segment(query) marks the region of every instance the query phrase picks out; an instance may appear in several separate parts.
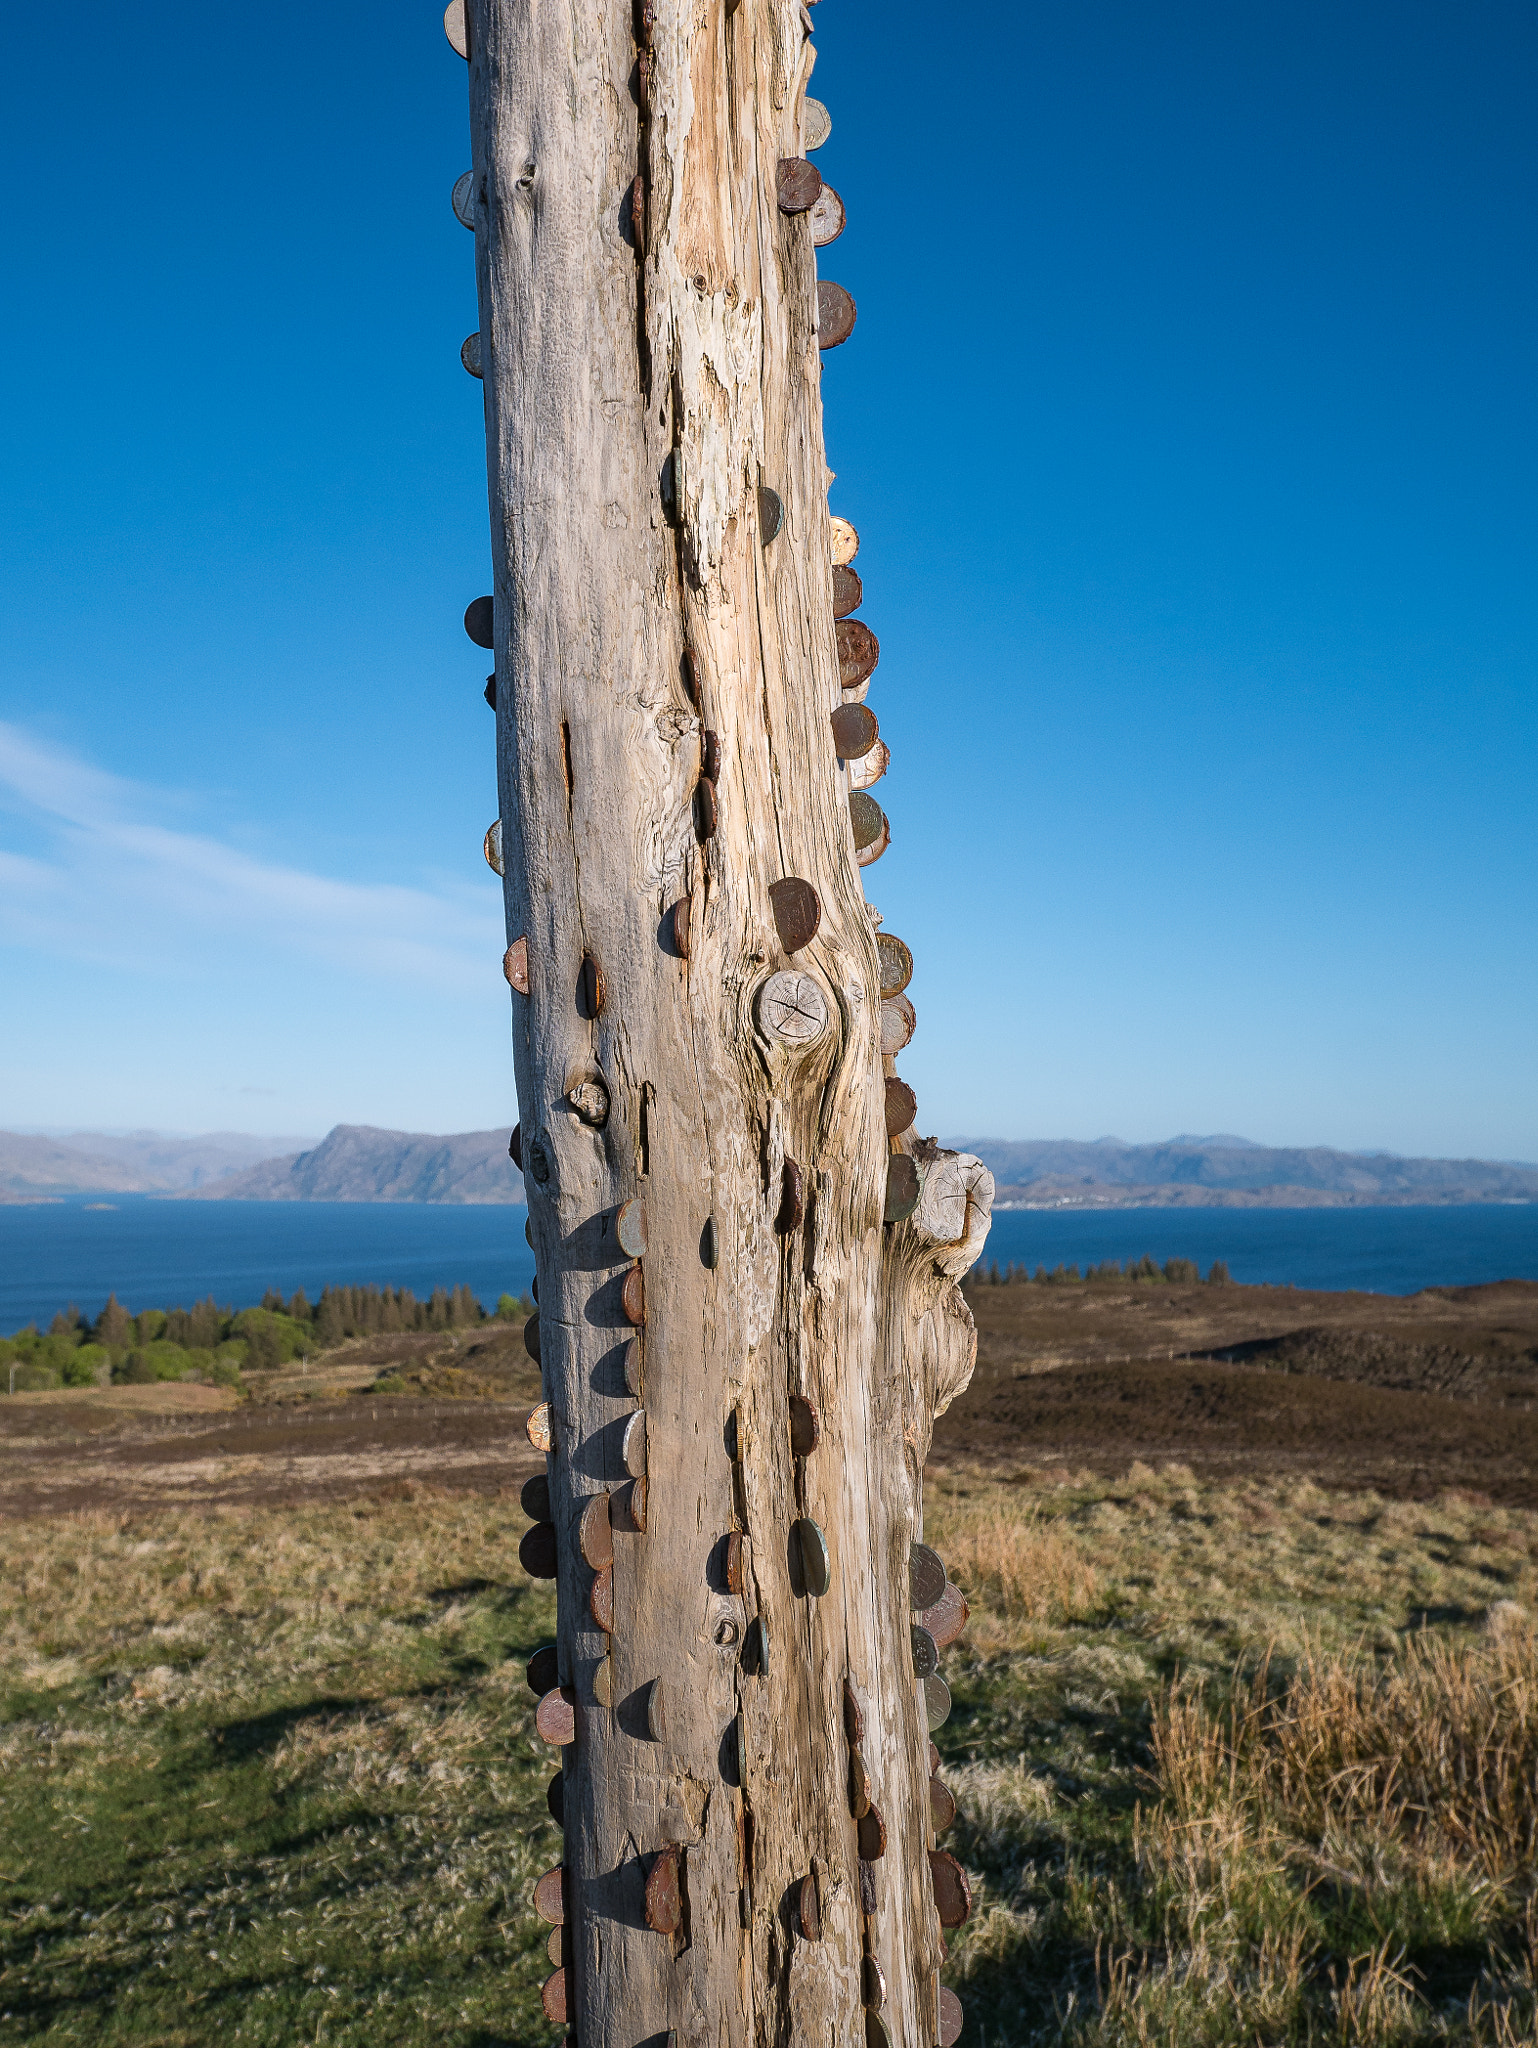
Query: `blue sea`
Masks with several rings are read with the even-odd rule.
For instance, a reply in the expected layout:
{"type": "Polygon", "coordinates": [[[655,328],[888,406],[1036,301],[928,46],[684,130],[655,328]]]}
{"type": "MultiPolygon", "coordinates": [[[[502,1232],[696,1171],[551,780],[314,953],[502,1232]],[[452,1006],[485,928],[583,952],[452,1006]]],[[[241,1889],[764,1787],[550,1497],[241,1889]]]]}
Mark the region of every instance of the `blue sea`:
{"type": "MultiPolygon", "coordinates": [[[[522,1208],[341,1203],[196,1202],[117,1194],[28,1207],[0,1206],[0,1333],[49,1318],[70,1302],[93,1317],[112,1290],[130,1310],[186,1305],[211,1293],[221,1305],[250,1306],[272,1285],[287,1294],[302,1285],[312,1300],[325,1284],[391,1284],[425,1294],[466,1282],[489,1308],[501,1292],[523,1293],[534,1275],[522,1208]]],[[[1183,1256],[1202,1266],[1225,1259],[1234,1280],[1403,1294],[1428,1286],[1538,1277],[1538,1205],[1287,1210],[1171,1209],[1007,1212],[996,1214],[985,1258],[1030,1266],[1183,1256]]]]}

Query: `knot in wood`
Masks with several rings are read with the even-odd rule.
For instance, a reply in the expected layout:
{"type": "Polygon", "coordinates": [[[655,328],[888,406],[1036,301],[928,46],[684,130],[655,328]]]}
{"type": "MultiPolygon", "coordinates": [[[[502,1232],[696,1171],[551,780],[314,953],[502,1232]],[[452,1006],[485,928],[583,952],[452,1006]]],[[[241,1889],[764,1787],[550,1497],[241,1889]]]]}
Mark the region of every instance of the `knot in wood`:
{"type": "Polygon", "coordinates": [[[610,1106],[610,1098],[606,1087],[601,1080],[589,1079],[578,1083],[569,1090],[568,1101],[572,1110],[583,1123],[595,1128],[602,1128],[606,1123],[610,1106]]]}
{"type": "Polygon", "coordinates": [[[810,975],[792,970],[782,970],[768,977],[759,994],[757,1012],[761,1027],[767,1035],[793,1045],[809,1044],[821,1036],[827,1027],[828,1017],[827,1002],[820,984],[810,975]]]}

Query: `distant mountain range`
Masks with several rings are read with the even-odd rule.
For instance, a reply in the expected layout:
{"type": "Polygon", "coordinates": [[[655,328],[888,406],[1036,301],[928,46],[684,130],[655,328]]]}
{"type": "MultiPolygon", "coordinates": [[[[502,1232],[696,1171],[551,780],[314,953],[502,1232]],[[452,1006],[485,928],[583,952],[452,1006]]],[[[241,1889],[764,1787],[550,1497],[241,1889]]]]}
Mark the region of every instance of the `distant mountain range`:
{"type": "MultiPolygon", "coordinates": [[[[505,1204],[524,1201],[521,1177],[508,1158],[506,1129],[441,1136],[341,1125],[320,1141],[263,1139],[227,1133],[194,1138],[79,1133],[60,1138],[0,1134],[0,1200],[33,1201],[81,1193],[141,1192],[207,1199],[505,1204]]],[[[1280,1207],[1538,1201],[1538,1166],[1507,1162],[1416,1159],[1315,1148],[1273,1149],[1236,1136],[1179,1136],[1160,1144],[1132,1145],[1116,1139],[1013,1142],[971,1137],[946,1141],[981,1158],[994,1174],[1001,1207],[1271,1206],[1280,1207]]]]}

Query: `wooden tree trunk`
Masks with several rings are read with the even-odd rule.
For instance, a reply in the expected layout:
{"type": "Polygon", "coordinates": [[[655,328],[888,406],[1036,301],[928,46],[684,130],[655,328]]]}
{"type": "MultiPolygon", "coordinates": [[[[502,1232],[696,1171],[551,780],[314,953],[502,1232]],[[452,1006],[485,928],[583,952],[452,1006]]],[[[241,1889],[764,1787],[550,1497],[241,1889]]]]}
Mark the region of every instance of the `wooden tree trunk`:
{"type": "Polygon", "coordinates": [[[564,1868],[541,1887],[540,1910],[564,1920],[545,2006],[590,2048],[659,2041],[929,2044],[955,2035],[952,2008],[941,2009],[926,1694],[915,1672],[910,1564],[932,1418],[970,1374],[975,1336],[955,1281],[981,1250],[993,1185],[981,1167],[889,1130],[882,987],[904,949],[878,950],[831,713],[864,693],[841,688],[820,398],[819,297],[805,170],[792,171],[782,211],[779,167],[803,159],[810,16],[793,0],[642,0],[643,16],[591,0],[470,0],[446,22],[469,56],[473,171],[455,206],[475,227],[481,327],[465,357],[484,374],[494,588],[495,710],[520,1144],[539,1281],[537,1349],[548,1406],[548,1532],[529,1539],[530,1562],[557,1575],[560,1625],[539,1725],[561,1745],[564,1868]]]}

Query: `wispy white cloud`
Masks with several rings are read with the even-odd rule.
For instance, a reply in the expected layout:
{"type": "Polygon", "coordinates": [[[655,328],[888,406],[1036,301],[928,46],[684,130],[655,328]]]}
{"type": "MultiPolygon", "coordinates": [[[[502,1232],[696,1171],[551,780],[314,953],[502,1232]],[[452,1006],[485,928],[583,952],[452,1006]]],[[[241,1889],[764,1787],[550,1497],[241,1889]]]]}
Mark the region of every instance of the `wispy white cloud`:
{"type": "Polygon", "coordinates": [[[12,846],[0,849],[0,938],[59,956],[117,967],[206,968],[211,945],[226,962],[243,948],[301,954],[372,977],[461,992],[482,991],[503,942],[496,894],[340,880],[252,855],[206,832],[178,829],[162,820],[189,811],[189,797],[130,781],[0,720],[0,807],[12,846]]]}

